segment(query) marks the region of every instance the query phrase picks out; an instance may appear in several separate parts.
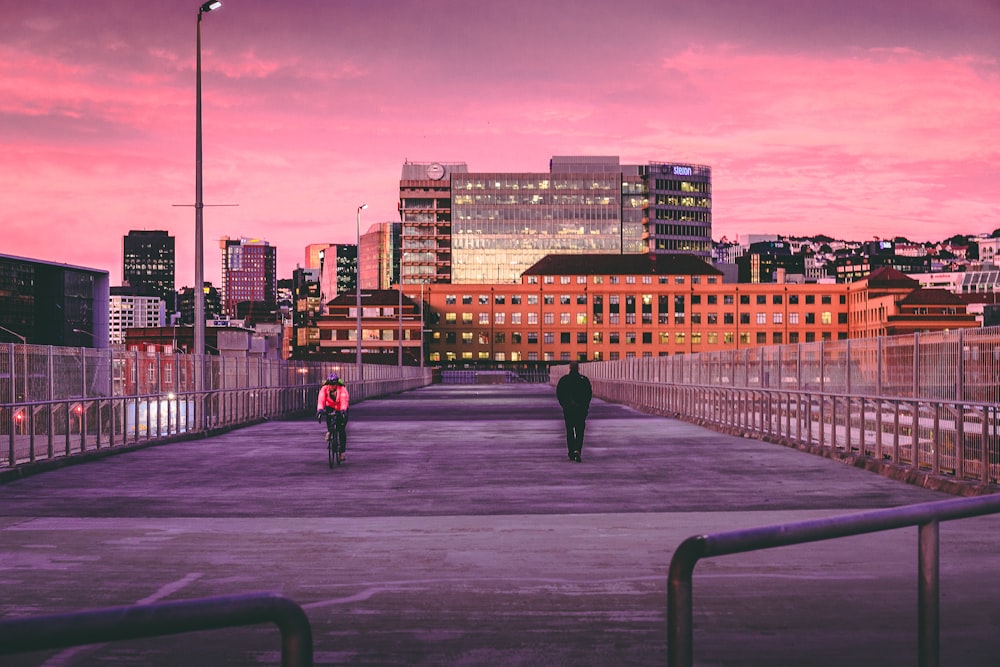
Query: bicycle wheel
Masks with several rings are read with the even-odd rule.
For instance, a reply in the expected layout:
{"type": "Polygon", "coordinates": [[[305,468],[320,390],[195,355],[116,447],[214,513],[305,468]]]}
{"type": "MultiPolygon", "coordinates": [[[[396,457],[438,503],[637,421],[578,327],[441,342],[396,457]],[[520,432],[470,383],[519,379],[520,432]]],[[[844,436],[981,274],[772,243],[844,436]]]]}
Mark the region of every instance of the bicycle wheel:
{"type": "Polygon", "coordinates": [[[335,458],[339,465],[339,452],[338,454],[339,447],[336,441],[335,433],[331,432],[328,432],[327,437],[328,459],[328,466],[333,469],[335,458]]]}

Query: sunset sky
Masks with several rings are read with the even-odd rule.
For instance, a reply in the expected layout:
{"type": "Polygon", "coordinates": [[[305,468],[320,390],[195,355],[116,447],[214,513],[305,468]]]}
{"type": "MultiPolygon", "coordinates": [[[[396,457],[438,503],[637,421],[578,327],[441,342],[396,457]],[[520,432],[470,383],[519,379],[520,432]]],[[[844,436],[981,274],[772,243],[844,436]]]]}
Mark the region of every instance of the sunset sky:
{"type": "MultiPolygon", "coordinates": [[[[355,210],[363,202],[362,231],[376,221],[396,220],[400,171],[404,161],[463,161],[471,171],[546,171],[552,155],[618,155],[625,164],[675,160],[712,166],[714,239],[748,233],[817,234],[856,240],[902,235],[919,242],[1000,229],[1000,0],[618,0],[528,1],[224,0],[224,7],[202,18],[204,203],[239,205],[205,209],[205,279],[220,284],[219,237],[256,237],[278,246],[279,278],[288,277],[311,242],[355,243],[355,210]]],[[[112,285],[120,284],[122,237],[131,229],[164,229],[177,237],[177,288],[193,284],[195,77],[195,37],[199,1],[0,0],[0,252],[108,270],[112,285]]]]}

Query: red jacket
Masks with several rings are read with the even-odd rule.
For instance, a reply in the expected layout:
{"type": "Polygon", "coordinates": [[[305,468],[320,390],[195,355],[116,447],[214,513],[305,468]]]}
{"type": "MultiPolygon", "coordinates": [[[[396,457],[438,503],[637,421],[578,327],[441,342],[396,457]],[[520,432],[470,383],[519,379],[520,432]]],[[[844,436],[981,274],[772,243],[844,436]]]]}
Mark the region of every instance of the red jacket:
{"type": "Polygon", "coordinates": [[[349,393],[345,385],[336,385],[324,384],[320,389],[317,401],[317,412],[323,412],[328,406],[336,411],[347,411],[349,406],[349,393]]]}

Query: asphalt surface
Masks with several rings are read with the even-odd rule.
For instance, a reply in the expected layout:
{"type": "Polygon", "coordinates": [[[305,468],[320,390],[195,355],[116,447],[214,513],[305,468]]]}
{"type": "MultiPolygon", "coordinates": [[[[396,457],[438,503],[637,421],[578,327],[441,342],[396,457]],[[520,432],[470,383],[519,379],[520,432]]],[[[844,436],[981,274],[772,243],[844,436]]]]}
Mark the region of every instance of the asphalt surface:
{"type": "MultiPolygon", "coordinates": [[[[563,425],[552,387],[541,385],[438,385],[353,406],[346,466],[328,469],[322,428],[313,420],[267,422],[211,438],[152,447],[0,484],[0,618],[264,591],[279,592],[300,603],[311,620],[317,665],[666,665],[666,585],[672,551],[689,536],[950,498],[795,449],[717,433],[675,420],[647,415],[596,400],[590,413],[582,464],[567,461],[563,425]]],[[[916,528],[704,560],[694,572],[694,655],[700,665],[916,665],[917,533],[916,528]]],[[[994,665],[1000,662],[999,519],[988,517],[941,524],[941,657],[944,665],[994,665]]],[[[279,631],[266,625],[1,656],[0,665],[255,665],[280,663],[279,631]]]]}

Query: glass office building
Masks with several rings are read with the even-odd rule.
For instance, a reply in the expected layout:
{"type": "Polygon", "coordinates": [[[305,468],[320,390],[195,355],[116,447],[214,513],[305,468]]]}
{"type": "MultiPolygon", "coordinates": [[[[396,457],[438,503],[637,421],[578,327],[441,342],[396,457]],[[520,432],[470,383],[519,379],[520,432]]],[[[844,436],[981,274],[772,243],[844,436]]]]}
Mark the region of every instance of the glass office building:
{"type": "Polygon", "coordinates": [[[464,163],[405,163],[400,186],[400,212],[402,223],[403,283],[494,283],[517,282],[521,273],[548,254],[665,253],[689,253],[708,259],[711,249],[711,175],[710,167],[653,162],[643,165],[622,165],[615,156],[553,156],[548,173],[470,173],[464,163]]]}

